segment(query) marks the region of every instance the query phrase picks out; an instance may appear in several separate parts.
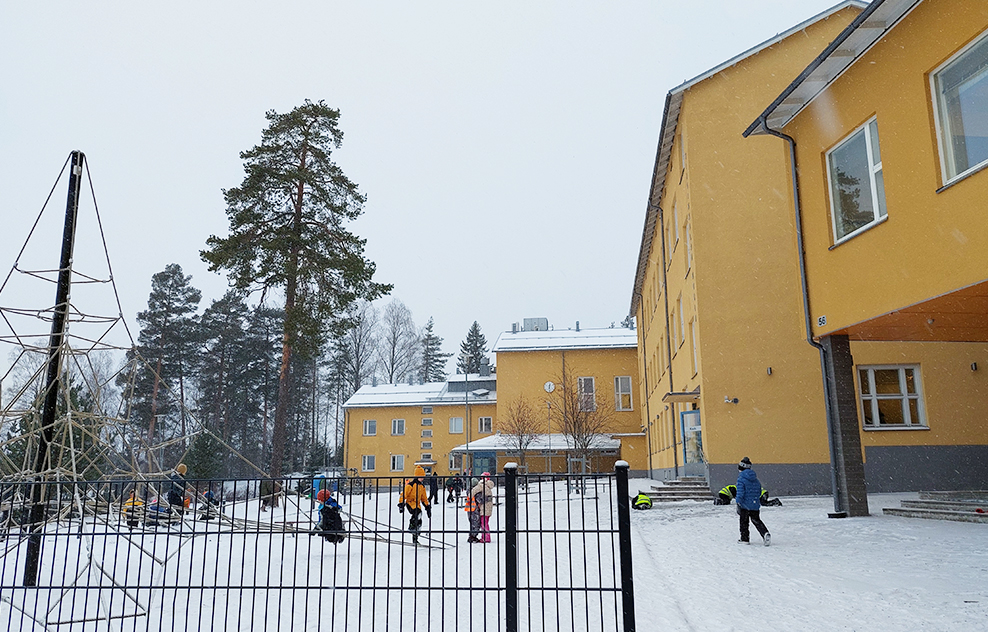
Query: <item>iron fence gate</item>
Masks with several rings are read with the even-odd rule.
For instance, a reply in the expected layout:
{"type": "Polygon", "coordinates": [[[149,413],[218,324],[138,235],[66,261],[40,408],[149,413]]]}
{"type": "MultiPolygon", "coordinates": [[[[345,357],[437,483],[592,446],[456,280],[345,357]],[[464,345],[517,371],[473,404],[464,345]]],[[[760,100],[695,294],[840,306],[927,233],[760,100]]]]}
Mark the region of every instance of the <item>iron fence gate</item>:
{"type": "Polygon", "coordinates": [[[413,512],[397,510],[406,479],[393,477],[323,479],[311,477],[273,480],[128,480],[0,484],[0,626],[12,631],[59,630],[446,630],[634,630],[627,465],[620,463],[614,475],[518,476],[514,467],[490,478],[495,491],[483,503],[491,502],[488,530],[470,522],[465,505],[476,504],[474,496],[437,476],[438,498],[415,531],[413,512]],[[30,502],[39,485],[42,509],[30,502]],[[339,523],[332,518],[334,501],[340,503],[339,523]],[[31,524],[32,507],[42,520],[31,524]]]}

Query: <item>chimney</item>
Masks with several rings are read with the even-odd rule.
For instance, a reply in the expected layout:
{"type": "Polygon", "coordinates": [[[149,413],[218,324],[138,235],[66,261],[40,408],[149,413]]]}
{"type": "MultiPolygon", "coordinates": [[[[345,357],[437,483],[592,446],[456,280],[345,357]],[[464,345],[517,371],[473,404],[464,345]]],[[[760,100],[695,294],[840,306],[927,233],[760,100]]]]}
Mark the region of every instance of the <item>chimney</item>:
{"type": "Polygon", "coordinates": [[[490,377],[491,373],[489,359],[486,357],[482,357],[480,364],[479,375],[482,377],[490,377]]]}
{"type": "Polygon", "coordinates": [[[518,331],[518,323],[512,323],[512,328],[511,332],[512,334],[516,334],[518,331]]]}
{"type": "Polygon", "coordinates": [[[580,322],[578,321],[576,321],[576,331],[579,332],[580,330],[580,322]]]}

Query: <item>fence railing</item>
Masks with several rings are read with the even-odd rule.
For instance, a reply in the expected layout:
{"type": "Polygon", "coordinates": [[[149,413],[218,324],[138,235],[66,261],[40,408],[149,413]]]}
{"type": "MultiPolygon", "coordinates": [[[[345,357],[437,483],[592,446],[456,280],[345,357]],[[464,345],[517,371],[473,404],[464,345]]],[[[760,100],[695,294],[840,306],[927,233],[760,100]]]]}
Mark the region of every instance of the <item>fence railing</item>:
{"type": "Polygon", "coordinates": [[[311,477],[270,480],[124,480],[73,482],[0,482],[0,630],[334,630],[634,630],[634,617],[627,466],[619,464],[614,475],[520,475],[510,466],[501,474],[447,487],[444,477],[423,481],[431,509],[417,516],[414,499],[402,497],[408,477],[326,479],[311,477]],[[481,507],[476,521],[465,510],[472,504],[481,507]],[[32,539],[38,559],[29,559],[32,539]]]}

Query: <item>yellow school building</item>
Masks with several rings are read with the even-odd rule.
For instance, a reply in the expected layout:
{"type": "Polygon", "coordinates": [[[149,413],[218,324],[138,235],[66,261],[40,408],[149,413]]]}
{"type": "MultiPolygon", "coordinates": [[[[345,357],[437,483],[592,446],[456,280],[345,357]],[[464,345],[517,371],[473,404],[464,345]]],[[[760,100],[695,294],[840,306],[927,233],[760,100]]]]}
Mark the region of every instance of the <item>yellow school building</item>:
{"type": "MultiPolygon", "coordinates": [[[[953,56],[977,49],[978,34],[988,28],[984,2],[845,1],[668,92],[631,301],[638,324],[640,405],[648,436],[649,470],[656,479],[700,474],[716,489],[736,478],[738,459],[748,455],[771,494],[834,493],[837,508],[852,514],[867,512],[866,492],[983,486],[986,458],[986,386],[976,366],[986,355],[984,221],[981,209],[985,184],[976,164],[957,174],[942,155],[937,120],[958,128],[951,114],[938,114],[934,90],[961,72],[943,74],[953,56]],[[873,218],[864,218],[864,196],[848,178],[874,183],[884,179],[884,198],[871,190],[873,218]],[[880,154],[851,155],[861,147],[878,150],[876,119],[882,128],[880,154]],[[835,185],[846,216],[835,221],[832,200],[835,185]],[[773,131],[795,138],[795,172],[789,144],[773,131]],[[951,460],[974,467],[947,468],[951,460]]],[[[966,127],[988,101],[969,98],[966,110],[944,95],[942,110],[961,107],[966,127]]],[[[972,147],[988,136],[971,131],[972,147]]],[[[979,74],[964,79],[977,90],[979,74]]]]}

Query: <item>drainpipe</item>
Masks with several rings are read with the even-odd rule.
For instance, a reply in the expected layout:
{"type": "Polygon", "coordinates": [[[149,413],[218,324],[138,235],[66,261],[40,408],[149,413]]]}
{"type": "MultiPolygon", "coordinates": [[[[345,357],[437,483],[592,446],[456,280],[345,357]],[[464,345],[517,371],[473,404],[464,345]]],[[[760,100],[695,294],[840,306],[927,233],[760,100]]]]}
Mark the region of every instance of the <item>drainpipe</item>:
{"type": "Polygon", "coordinates": [[[849,509],[845,504],[840,478],[837,473],[837,454],[839,449],[836,439],[836,428],[834,412],[831,403],[832,386],[827,377],[827,353],[825,347],[814,340],[812,334],[810,305],[808,293],[804,243],[801,216],[800,189],[799,189],[795,139],[790,136],[769,127],[766,114],[761,116],[761,126],[769,134],[787,142],[789,149],[789,155],[794,201],[794,211],[801,286],[804,314],[805,340],[819,352],[824,391],[824,399],[826,415],[831,466],[831,480],[835,514],[846,513],[849,509]]]}
{"type": "MultiPolygon", "coordinates": [[[[669,392],[674,392],[672,362],[672,344],[669,314],[669,300],[667,283],[666,248],[666,235],[664,223],[664,213],[662,208],[658,206],[659,216],[659,225],[661,233],[661,249],[662,259],[661,263],[662,283],[664,299],[665,325],[667,345],[667,363],[669,379],[669,392]]],[[[679,478],[678,461],[678,455],[676,445],[676,426],[675,403],[671,402],[672,412],[672,449],[674,460],[674,477],[679,478]]]]}

